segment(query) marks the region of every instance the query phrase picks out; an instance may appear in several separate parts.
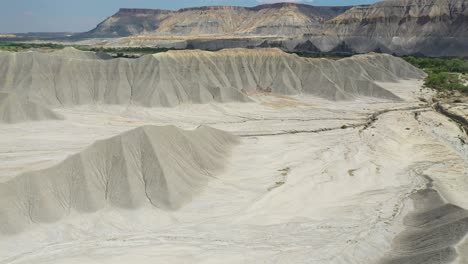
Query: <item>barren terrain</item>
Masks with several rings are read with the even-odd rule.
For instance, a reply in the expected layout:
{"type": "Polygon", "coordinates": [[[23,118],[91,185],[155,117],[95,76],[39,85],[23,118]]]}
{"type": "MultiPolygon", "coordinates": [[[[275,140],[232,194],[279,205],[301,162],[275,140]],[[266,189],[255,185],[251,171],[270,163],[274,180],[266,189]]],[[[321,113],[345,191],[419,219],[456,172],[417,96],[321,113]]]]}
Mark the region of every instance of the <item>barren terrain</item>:
{"type": "MultiPolygon", "coordinates": [[[[430,102],[433,92],[423,88],[421,79],[403,78],[389,82],[375,80],[385,75],[367,75],[364,83],[371,82],[379,93],[356,93],[356,89],[348,89],[344,97],[317,96],[317,91],[339,89],[340,76],[322,70],[323,76],[334,76],[335,85],[326,88],[310,84],[308,92],[286,92],[276,85],[273,91],[262,89],[245,93],[249,100],[222,102],[211,100],[196,104],[183,101],[171,107],[154,106],[146,107],[134,102],[116,105],[92,101],[50,99],[48,106],[59,119],[0,123],[0,263],[332,263],[466,263],[468,257],[467,234],[468,182],[468,139],[458,123],[435,110],[430,102]],[[76,102],[72,105],[61,105],[56,102],[76,102]]],[[[258,80],[254,65],[260,67],[263,58],[256,56],[250,65],[249,58],[238,59],[252,71],[252,80],[258,80]]],[[[17,87],[9,86],[8,93],[23,91],[40,99],[32,88],[21,82],[17,87]]],[[[206,73],[217,71],[210,64],[202,59],[200,68],[206,73]]],[[[459,103],[455,108],[458,115],[467,115],[467,104],[459,103]]],[[[294,87],[284,70],[269,74],[280,74],[284,83],[294,87]]],[[[158,89],[174,82],[157,83],[158,89]]],[[[279,61],[299,60],[280,56],[279,61]]],[[[189,83],[179,79],[186,90],[189,83]]],[[[218,82],[209,73],[209,82],[218,82]]],[[[211,63],[218,58],[206,56],[211,63]]],[[[362,62],[360,70],[368,67],[362,62]]]]}

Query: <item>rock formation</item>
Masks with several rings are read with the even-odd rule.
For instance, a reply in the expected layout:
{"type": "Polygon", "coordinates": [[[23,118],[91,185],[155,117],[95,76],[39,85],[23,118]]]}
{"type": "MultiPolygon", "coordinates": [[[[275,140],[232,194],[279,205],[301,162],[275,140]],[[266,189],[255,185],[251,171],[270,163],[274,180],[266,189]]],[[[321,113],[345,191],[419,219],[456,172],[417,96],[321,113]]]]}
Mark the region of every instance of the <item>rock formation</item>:
{"type": "Polygon", "coordinates": [[[212,50],[226,48],[255,46],[272,37],[277,37],[276,46],[292,52],[296,46],[302,47],[310,42],[322,52],[334,52],[342,49],[345,42],[348,49],[360,54],[378,50],[388,53],[405,54],[421,54],[431,56],[468,56],[468,0],[386,0],[372,5],[349,7],[323,7],[289,3],[264,5],[251,8],[218,6],[182,9],[177,11],[137,9],[123,9],[100,24],[95,29],[79,36],[84,38],[107,37],[130,37],[123,43],[132,43],[132,45],[151,45],[181,48],[181,42],[175,38],[183,38],[186,46],[190,45],[196,48],[212,50]],[[145,36],[147,40],[133,39],[134,36],[145,36]],[[172,40],[160,38],[169,36],[172,40]],[[197,39],[204,38],[202,42],[197,39]]]}
{"type": "Polygon", "coordinates": [[[317,7],[306,5],[286,3],[263,5],[251,8],[227,6],[213,6],[181,9],[177,11],[140,9],[122,9],[114,15],[105,20],[94,29],[86,34],[86,37],[121,37],[146,33],[164,35],[178,35],[182,36],[193,35],[220,35],[243,34],[266,35],[295,35],[309,32],[320,27],[321,23],[334,17],[349,9],[349,7],[317,7]]]}
{"type": "Polygon", "coordinates": [[[360,52],[366,52],[380,48],[389,49],[399,54],[405,54],[418,53],[441,56],[458,55],[466,56],[468,52],[468,1],[464,0],[387,0],[368,6],[354,7],[327,22],[325,29],[327,35],[339,36],[345,39],[349,39],[354,49],[360,52]]]}

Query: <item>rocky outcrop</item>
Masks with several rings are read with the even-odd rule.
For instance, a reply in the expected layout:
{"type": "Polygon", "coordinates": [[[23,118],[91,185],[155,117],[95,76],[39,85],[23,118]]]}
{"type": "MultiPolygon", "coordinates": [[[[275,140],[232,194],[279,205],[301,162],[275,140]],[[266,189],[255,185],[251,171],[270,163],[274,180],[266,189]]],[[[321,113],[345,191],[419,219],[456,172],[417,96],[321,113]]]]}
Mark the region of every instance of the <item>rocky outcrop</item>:
{"type": "Polygon", "coordinates": [[[341,36],[358,36],[380,38],[391,38],[397,36],[403,37],[414,36],[426,36],[435,37],[439,36],[448,37],[468,37],[467,22],[468,12],[466,0],[387,0],[368,6],[364,6],[354,7],[346,12],[327,22],[327,26],[335,33],[341,36]]]}
{"type": "MultiPolygon", "coordinates": [[[[284,50],[294,51],[296,46],[300,48],[316,46],[320,52],[334,52],[343,50],[343,42],[347,45],[346,52],[365,53],[378,50],[387,53],[395,53],[399,55],[412,54],[421,54],[431,56],[468,56],[468,0],[386,0],[372,5],[349,7],[322,7],[289,3],[265,5],[250,8],[218,6],[182,9],[178,11],[134,9],[123,9],[100,24],[93,30],[80,36],[89,38],[100,37],[124,37],[140,35],[154,37],[170,36],[172,40],[154,38],[140,44],[145,45],[171,47],[171,41],[174,47],[183,48],[180,41],[173,41],[178,37],[195,48],[214,50],[225,48],[257,46],[265,41],[276,43],[276,46],[265,45],[269,47],[280,47],[284,50]],[[274,42],[270,37],[279,37],[274,42]],[[247,37],[256,37],[255,41],[247,37]]],[[[139,42],[132,39],[124,42],[139,45],[139,42]]]]}
{"type": "Polygon", "coordinates": [[[327,22],[324,31],[325,35],[337,36],[348,41],[357,52],[367,52],[379,48],[383,50],[390,50],[398,54],[412,54],[419,53],[427,55],[444,56],[450,56],[455,55],[464,56],[468,55],[468,0],[387,0],[368,6],[355,7],[327,22]]]}
{"type": "Polygon", "coordinates": [[[306,5],[287,3],[282,4],[264,5],[250,8],[227,6],[213,6],[181,9],[177,11],[137,9],[122,9],[114,15],[110,17],[82,37],[120,37],[140,34],[177,35],[181,36],[194,35],[233,35],[237,34],[260,35],[296,35],[306,33],[312,30],[318,30],[324,22],[346,11],[349,7],[317,7],[306,5]]]}
{"type": "Polygon", "coordinates": [[[320,48],[319,50],[310,40],[305,41],[307,42],[301,43],[295,46],[294,50],[298,51],[315,52],[317,53],[320,52],[320,48]]]}

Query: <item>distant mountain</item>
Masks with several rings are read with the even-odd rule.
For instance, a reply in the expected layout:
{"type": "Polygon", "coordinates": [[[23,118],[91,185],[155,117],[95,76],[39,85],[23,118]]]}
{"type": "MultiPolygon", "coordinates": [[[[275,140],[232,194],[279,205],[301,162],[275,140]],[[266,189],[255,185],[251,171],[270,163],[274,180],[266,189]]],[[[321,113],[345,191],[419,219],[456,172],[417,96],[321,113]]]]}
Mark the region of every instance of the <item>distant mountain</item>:
{"type": "Polygon", "coordinates": [[[114,15],[108,18],[87,34],[88,37],[121,37],[142,34],[175,35],[183,36],[190,35],[280,35],[288,36],[302,34],[320,30],[321,26],[324,22],[341,14],[352,7],[326,7],[287,3],[263,5],[251,8],[228,6],[212,6],[182,9],[177,11],[141,9],[121,9],[114,15]]]}
{"type": "Polygon", "coordinates": [[[131,45],[147,45],[160,46],[164,37],[164,46],[182,48],[186,46],[193,48],[212,49],[239,47],[280,47],[285,50],[293,51],[296,47],[301,50],[328,52],[341,51],[363,53],[377,50],[388,53],[405,54],[422,54],[432,56],[468,56],[468,0],[387,0],[371,5],[348,7],[328,7],[289,3],[262,5],[250,8],[229,6],[213,6],[182,9],[177,11],[141,9],[123,9],[101,23],[94,29],[79,36],[86,38],[128,38],[121,42],[131,45]],[[182,44],[178,40],[177,45],[171,42],[177,38],[185,40],[182,44]]]}
{"type": "Polygon", "coordinates": [[[450,55],[458,51],[466,56],[468,52],[468,0],[387,0],[368,6],[354,7],[327,22],[324,31],[326,35],[338,36],[349,40],[354,49],[365,51],[378,48],[382,50],[388,49],[398,53],[421,53],[425,54],[438,52],[439,56],[450,55]]]}

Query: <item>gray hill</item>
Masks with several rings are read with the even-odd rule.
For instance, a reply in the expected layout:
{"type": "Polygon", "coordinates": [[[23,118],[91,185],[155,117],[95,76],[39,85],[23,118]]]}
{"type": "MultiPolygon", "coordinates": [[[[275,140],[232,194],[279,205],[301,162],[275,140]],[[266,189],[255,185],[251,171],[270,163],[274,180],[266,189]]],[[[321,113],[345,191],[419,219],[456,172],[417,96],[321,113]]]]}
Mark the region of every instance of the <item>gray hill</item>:
{"type": "Polygon", "coordinates": [[[401,59],[388,55],[378,54],[360,55],[341,60],[319,59],[307,59],[285,53],[278,49],[233,49],[216,52],[198,51],[173,51],[145,56],[138,59],[82,59],[73,52],[73,56],[66,56],[63,51],[59,56],[35,52],[17,53],[0,52],[0,86],[6,91],[27,97],[34,101],[53,107],[61,106],[102,103],[109,104],[128,104],[133,103],[145,106],[174,106],[186,103],[199,103],[236,101],[241,102],[249,101],[247,94],[259,91],[269,91],[279,94],[309,94],[332,100],[351,100],[360,96],[365,96],[395,100],[400,99],[374,82],[377,81],[397,81],[401,79],[420,78],[425,76],[423,72],[401,59]]]}
{"type": "Polygon", "coordinates": [[[63,118],[51,110],[45,107],[33,102],[31,102],[24,98],[20,98],[14,94],[0,92],[0,122],[7,123],[15,123],[29,121],[52,120],[58,120],[63,118]]]}
{"type": "Polygon", "coordinates": [[[147,204],[165,210],[176,210],[201,191],[212,175],[220,172],[223,168],[230,149],[238,141],[236,137],[222,131],[207,127],[200,127],[193,131],[185,131],[172,126],[159,127],[153,126],[144,126],[102,141],[98,141],[83,151],[68,158],[56,166],[41,171],[26,173],[0,185],[0,233],[6,234],[19,232],[32,223],[47,223],[56,221],[72,212],[85,213],[95,212],[107,206],[128,209],[135,209],[147,204]]]}

